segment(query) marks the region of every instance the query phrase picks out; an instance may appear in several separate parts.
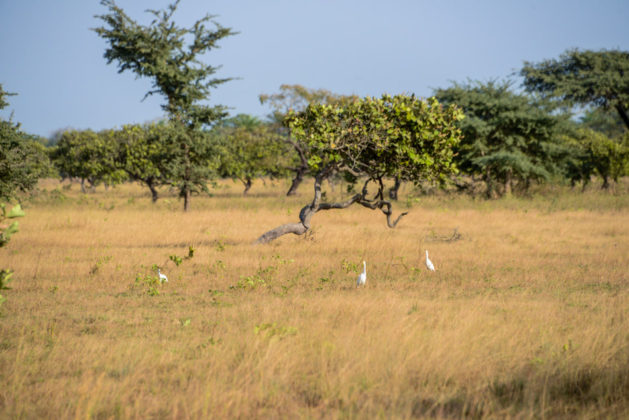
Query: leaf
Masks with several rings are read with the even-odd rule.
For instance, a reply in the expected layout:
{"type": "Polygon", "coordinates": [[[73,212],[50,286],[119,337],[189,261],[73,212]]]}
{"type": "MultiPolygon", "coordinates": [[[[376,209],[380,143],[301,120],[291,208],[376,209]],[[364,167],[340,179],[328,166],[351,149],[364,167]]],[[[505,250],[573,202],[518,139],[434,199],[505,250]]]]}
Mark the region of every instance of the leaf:
{"type": "Polygon", "coordinates": [[[19,205],[14,206],[7,215],[6,217],[9,218],[25,217],[25,213],[22,209],[20,204],[17,204],[19,205]]]}
{"type": "Polygon", "coordinates": [[[13,274],[13,270],[0,270],[0,290],[10,290],[10,288],[6,286],[10,281],[13,274]]]}
{"type": "Polygon", "coordinates": [[[19,226],[18,222],[13,222],[3,233],[3,234],[7,240],[10,236],[19,231],[19,226]]]}

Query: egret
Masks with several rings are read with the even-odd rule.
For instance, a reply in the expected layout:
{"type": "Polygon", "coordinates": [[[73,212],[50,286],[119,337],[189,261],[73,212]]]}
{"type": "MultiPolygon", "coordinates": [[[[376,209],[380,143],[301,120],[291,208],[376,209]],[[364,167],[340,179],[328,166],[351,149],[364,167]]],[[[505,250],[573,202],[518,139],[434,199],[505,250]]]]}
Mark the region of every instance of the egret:
{"type": "Polygon", "coordinates": [[[168,282],[168,279],[166,275],[162,274],[160,269],[158,267],[158,271],[159,279],[160,283],[167,282],[168,282]]]}
{"type": "Polygon", "coordinates": [[[365,285],[366,281],[366,276],[367,278],[366,271],[366,263],[364,260],[363,263],[364,268],[362,273],[358,276],[357,283],[357,287],[361,285],[365,285]]]}
{"type": "Polygon", "coordinates": [[[426,251],[426,259],[425,264],[426,262],[426,267],[431,271],[435,271],[435,268],[432,262],[429,258],[427,249],[426,251]]]}

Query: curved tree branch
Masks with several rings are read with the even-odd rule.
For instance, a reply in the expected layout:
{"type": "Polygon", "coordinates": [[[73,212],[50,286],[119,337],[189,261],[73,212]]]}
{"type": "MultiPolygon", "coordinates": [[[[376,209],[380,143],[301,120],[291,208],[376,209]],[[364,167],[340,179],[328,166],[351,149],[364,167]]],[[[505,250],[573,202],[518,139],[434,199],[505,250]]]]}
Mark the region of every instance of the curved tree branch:
{"type": "Polygon", "coordinates": [[[357,202],[362,198],[362,194],[356,194],[344,202],[336,203],[321,203],[318,208],[317,211],[324,210],[339,209],[343,209],[348,207],[357,202]]]}
{"type": "Polygon", "coordinates": [[[255,244],[262,244],[270,242],[286,234],[292,233],[298,235],[304,235],[310,228],[310,222],[313,215],[319,211],[325,210],[340,209],[347,208],[356,203],[360,204],[364,207],[374,210],[379,209],[386,215],[388,228],[395,228],[399,222],[408,212],[401,213],[395,220],[392,220],[392,206],[390,202],[382,199],[384,186],[380,177],[379,182],[379,188],[375,195],[371,200],[366,197],[367,193],[367,186],[373,179],[367,179],[363,185],[362,192],[354,195],[347,200],[342,202],[330,203],[321,203],[322,194],[321,189],[323,180],[327,179],[337,168],[331,165],[319,172],[315,178],[314,187],[314,194],[312,202],[301,209],[299,216],[301,222],[281,225],[261,235],[255,242],[255,244]]]}
{"type": "Polygon", "coordinates": [[[380,209],[386,216],[387,220],[387,224],[389,228],[395,228],[402,217],[408,214],[408,212],[404,212],[399,215],[394,221],[390,220],[393,214],[392,210],[392,206],[390,202],[385,200],[373,201],[363,199],[358,201],[358,203],[365,207],[373,210],[380,209]]]}

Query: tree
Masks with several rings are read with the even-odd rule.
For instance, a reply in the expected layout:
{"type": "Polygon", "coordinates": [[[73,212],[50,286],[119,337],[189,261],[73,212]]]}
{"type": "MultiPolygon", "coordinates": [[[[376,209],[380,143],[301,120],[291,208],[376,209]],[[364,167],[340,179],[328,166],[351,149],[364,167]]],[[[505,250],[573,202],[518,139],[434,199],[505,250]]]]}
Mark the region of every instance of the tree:
{"type": "Polygon", "coordinates": [[[582,182],[585,190],[593,174],[599,175],[603,181],[601,188],[609,189],[611,179],[617,182],[620,177],[626,175],[629,162],[629,131],[623,140],[619,142],[611,139],[604,134],[588,128],[579,127],[572,133],[563,136],[563,140],[569,147],[570,153],[566,162],[566,175],[573,186],[578,182],[582,182]]]}
{"type": "Polygon", "coordinates": [[[279,135],[267,124],[254,117],[243,114],[240,114],[233,118],[226,120],[211,132],[220,151],[220,164],[218,170],[220,176],[241,180],[245,188],[243,193],[245,196],[251,187],[254,178],[268,176],[274,177],[280,175],[284,172],[283,161],[287,151],[284,143],[278,140],[279,135]]]}
{"type": "Polygon", "coordinates": [[[294,175],[291,185],[287,193],[287,196],[295,195],[299,186],[302,182],[309,169],[307,158],[308,151],[305,143],[298,140],[291,135],[290,128],[282,122],[290,112],[301,112],[310,104],[342,104],[350,102],[358,98],[354,96],[346,96],[338,95],[323,89],[310,89],[300,85],[292,85],[284,84],[280,86],[280,92],[275,94],[261,94],[259,97],[261,104],[268,104],[272,110],[270,117],[276,124],[283,127],[286,131],[282,140],[290,145],[296,153],[292,166],[288,168],[294,175]]]}
{"type": "Polygon", "coordinates": [[[155,18],[147,27],[134,21],[112,0],[102,0],[101,4],[109,9],[109,14],[96,16],[106,24],[93,30],[109,43],[104,55],[108,64],[117,61],[119,72],[131,71],[140,77],[151,78],[154,88],[145,95],[162,94],[167,101],[162,107],[167,113],[172,126],[171,137],[177,147],[172,148],[173,176],[169,184],[178,189],[184,203],[184,210],[188,209],[191,194],[196,191],[206,190],[210,172],[206,170],[208,165],[203,160],[209,147],[206,143],[207,136],[203,135],[201,127],[215,123],[227,115],[225,107],[220,105],[211,107],[201,103],[209,97],[210,90],[232,79],[212,77],[219,68],[201,62],[200,57],[218,46],[218,40],[234,34],[233,30],[221,26],[209,14],[198,20],[189,28],[178,27],[172,20],[180,0],[170,4],[165,11],[148,10],[155,18]],[[210,31],[205,25],[210,21],[216,29],[210,31]]]}
{"type": "Polygon", "coordinates": [[[526,191],[531,182],[548,179],[550,174],[558,170],[555,158],[561,151],[561,146],[556,137],[556,131],[560,125],[561,118],[553,115],[527,95],[516,94],[510,90],[510,83],[491,81],[487,83],[454,84],[451,88],[436,90],[435,96],[445,104],[457,104],[467,116],[460,123],[463,139],[457,148],[456,164],[464,174],[480,178],[486,185],[486,193],[488,197],[512,193],[514,186],[526,191]]]}
{"type": "MultiPolygon", "coordinates": [[[[7,200],[15,198],[16,193],[29,191],[35,187],[39,179],[51,174],[51,167],[44,146],[33,136],[21,131],[19,123],[14,123],[10,120],[0,119],[0,200],[7,200]]],[[[8,106],[7,97],[14,95],[4,91],[0,83],[0,109],[8,106]]]]}
{"type": "Polygon", "coordinates": [[[99,133],[89,130],[70,130],[61,134],[56,146],[50,152],[51,159],[63,178],[79,178],[81,182],[81,188],[84,194],[86,192],[85,181],[91,189],[102,183],[109,185],[115,185],[127,179],[124,172],[120,170],[116,161],[117,155],[117,145],[108,139],[107,131],[99,133]]]}
{"type": "Polygon", "coordinates": [[[267,232],[257,239],[257,243],[266,243],[288,233],[302,235],[310,229],[311,218],[319,211],[346,208],[356,203],[373,210],[380,209],[386,217],[388,226],[393,229],[406,213],[402,213],[393,221],[391,203],[384,199],[384,177],[398,177],[405,181],[418,182],[428,179],[445,182],[448,175],[456,170],[453,164],[453,148],[460,140],[460,132],[454,124],[464,116],[455,106],[442,107],[435,98],[424,101],[412,96],[397,95],[392,97],[385,95],[380,98],[366,98],[342,105],[331,105],[312,103],[301,113],[290,112],[285,121],[295,138],[307,146],[309,169],[314,176],[314,196],[312,202],[301,209],[299,222],[280,226],[267,232]],[[364,182],[361,190],[342,202],[331,203],[325,202],[321,189],[323,181],[336,173],[340,173],[354,185],[360,181],[364,182]],[[368,189],[370,184],[375,185],[376,191],[370,196],[368,189]]]}
{"type": "Polygon", "coordinates": [[[624,123],[625,127],[629,129],[629,117],[627,113],[629,109],[629,52],[620,50],[582,51],[574,49],[565,52],[560,56],[559,60],[553,59],[535,63],[525,62],[520,74],[524,79],[523,85],[529,92],[538,92],[545,97],[559,100],[569,105],[592,105],[606,109],[614,108],[624,123]]]}
{"type": "Polygon", "coordinates": [[[163,124],[152,123],[145,125],[126,125],[117,130],[106,130],[102,133],[106,138],[107,143],[116,144],[116,153],[115,164],[117,168],[125,172],[129,179],[142,183],[148,187],[151,193],[152,203],[156,202],[158,198],[158,187],[167,184],[169,179],[168,166],[169,157],[167,132],[163,124]]]}

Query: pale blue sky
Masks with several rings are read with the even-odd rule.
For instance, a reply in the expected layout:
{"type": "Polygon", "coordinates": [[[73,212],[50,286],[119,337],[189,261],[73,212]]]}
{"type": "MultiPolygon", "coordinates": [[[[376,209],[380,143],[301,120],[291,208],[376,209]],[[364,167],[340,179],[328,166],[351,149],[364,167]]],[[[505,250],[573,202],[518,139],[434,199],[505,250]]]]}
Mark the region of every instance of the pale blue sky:
{"type": "MultiPolygon", "coordinates": [[[[221,48],[206,56],[207,63],[223,66],[218,76],[241,78],[222,85],[212,92],[210,103],[230,106],[232,115],[240,112],[264,117],[270,110],[259,104],[258,94],[277,92],[281,84],[300,84],[312,88],[324,88],[337,93],[378,96],[384,93],[414,93],[419,96],[429,96],[434,88],[447,87],[452,81],[483,80],[506,77],[520,68],[525,60],[534,62],[557,57],[568,48],[629,50],[629,1],[625,0],[467,0],[433,1],[417,0],[183,0],[175,17],[178,23],[187,26],[206,13],[218,15],[217,21],[241,33],[222,41],[221,48]]],[[[94,15],[107,12],[97,0],[0,0],[0,80],[5,90],[19,94],[9,98],[10,106],[0,113],[5,119],[13,112],[13,120],[21,123],[24,131],[48,137],[55,129],[67,127],[98,130],[128,123],[139,123],[161,117],[163,99],[157,96],[141,101],[151,84],[147,79],[136,79],[131,73],[119,74],[115,65],[106,65],[103,55],[106,45],[90,28],[101,25],[94,15]]],[[[162,8],[171,2],[163,0],[117,0],[132,18],[146,22],[150,18],[143,10],[162,8]]]]}

